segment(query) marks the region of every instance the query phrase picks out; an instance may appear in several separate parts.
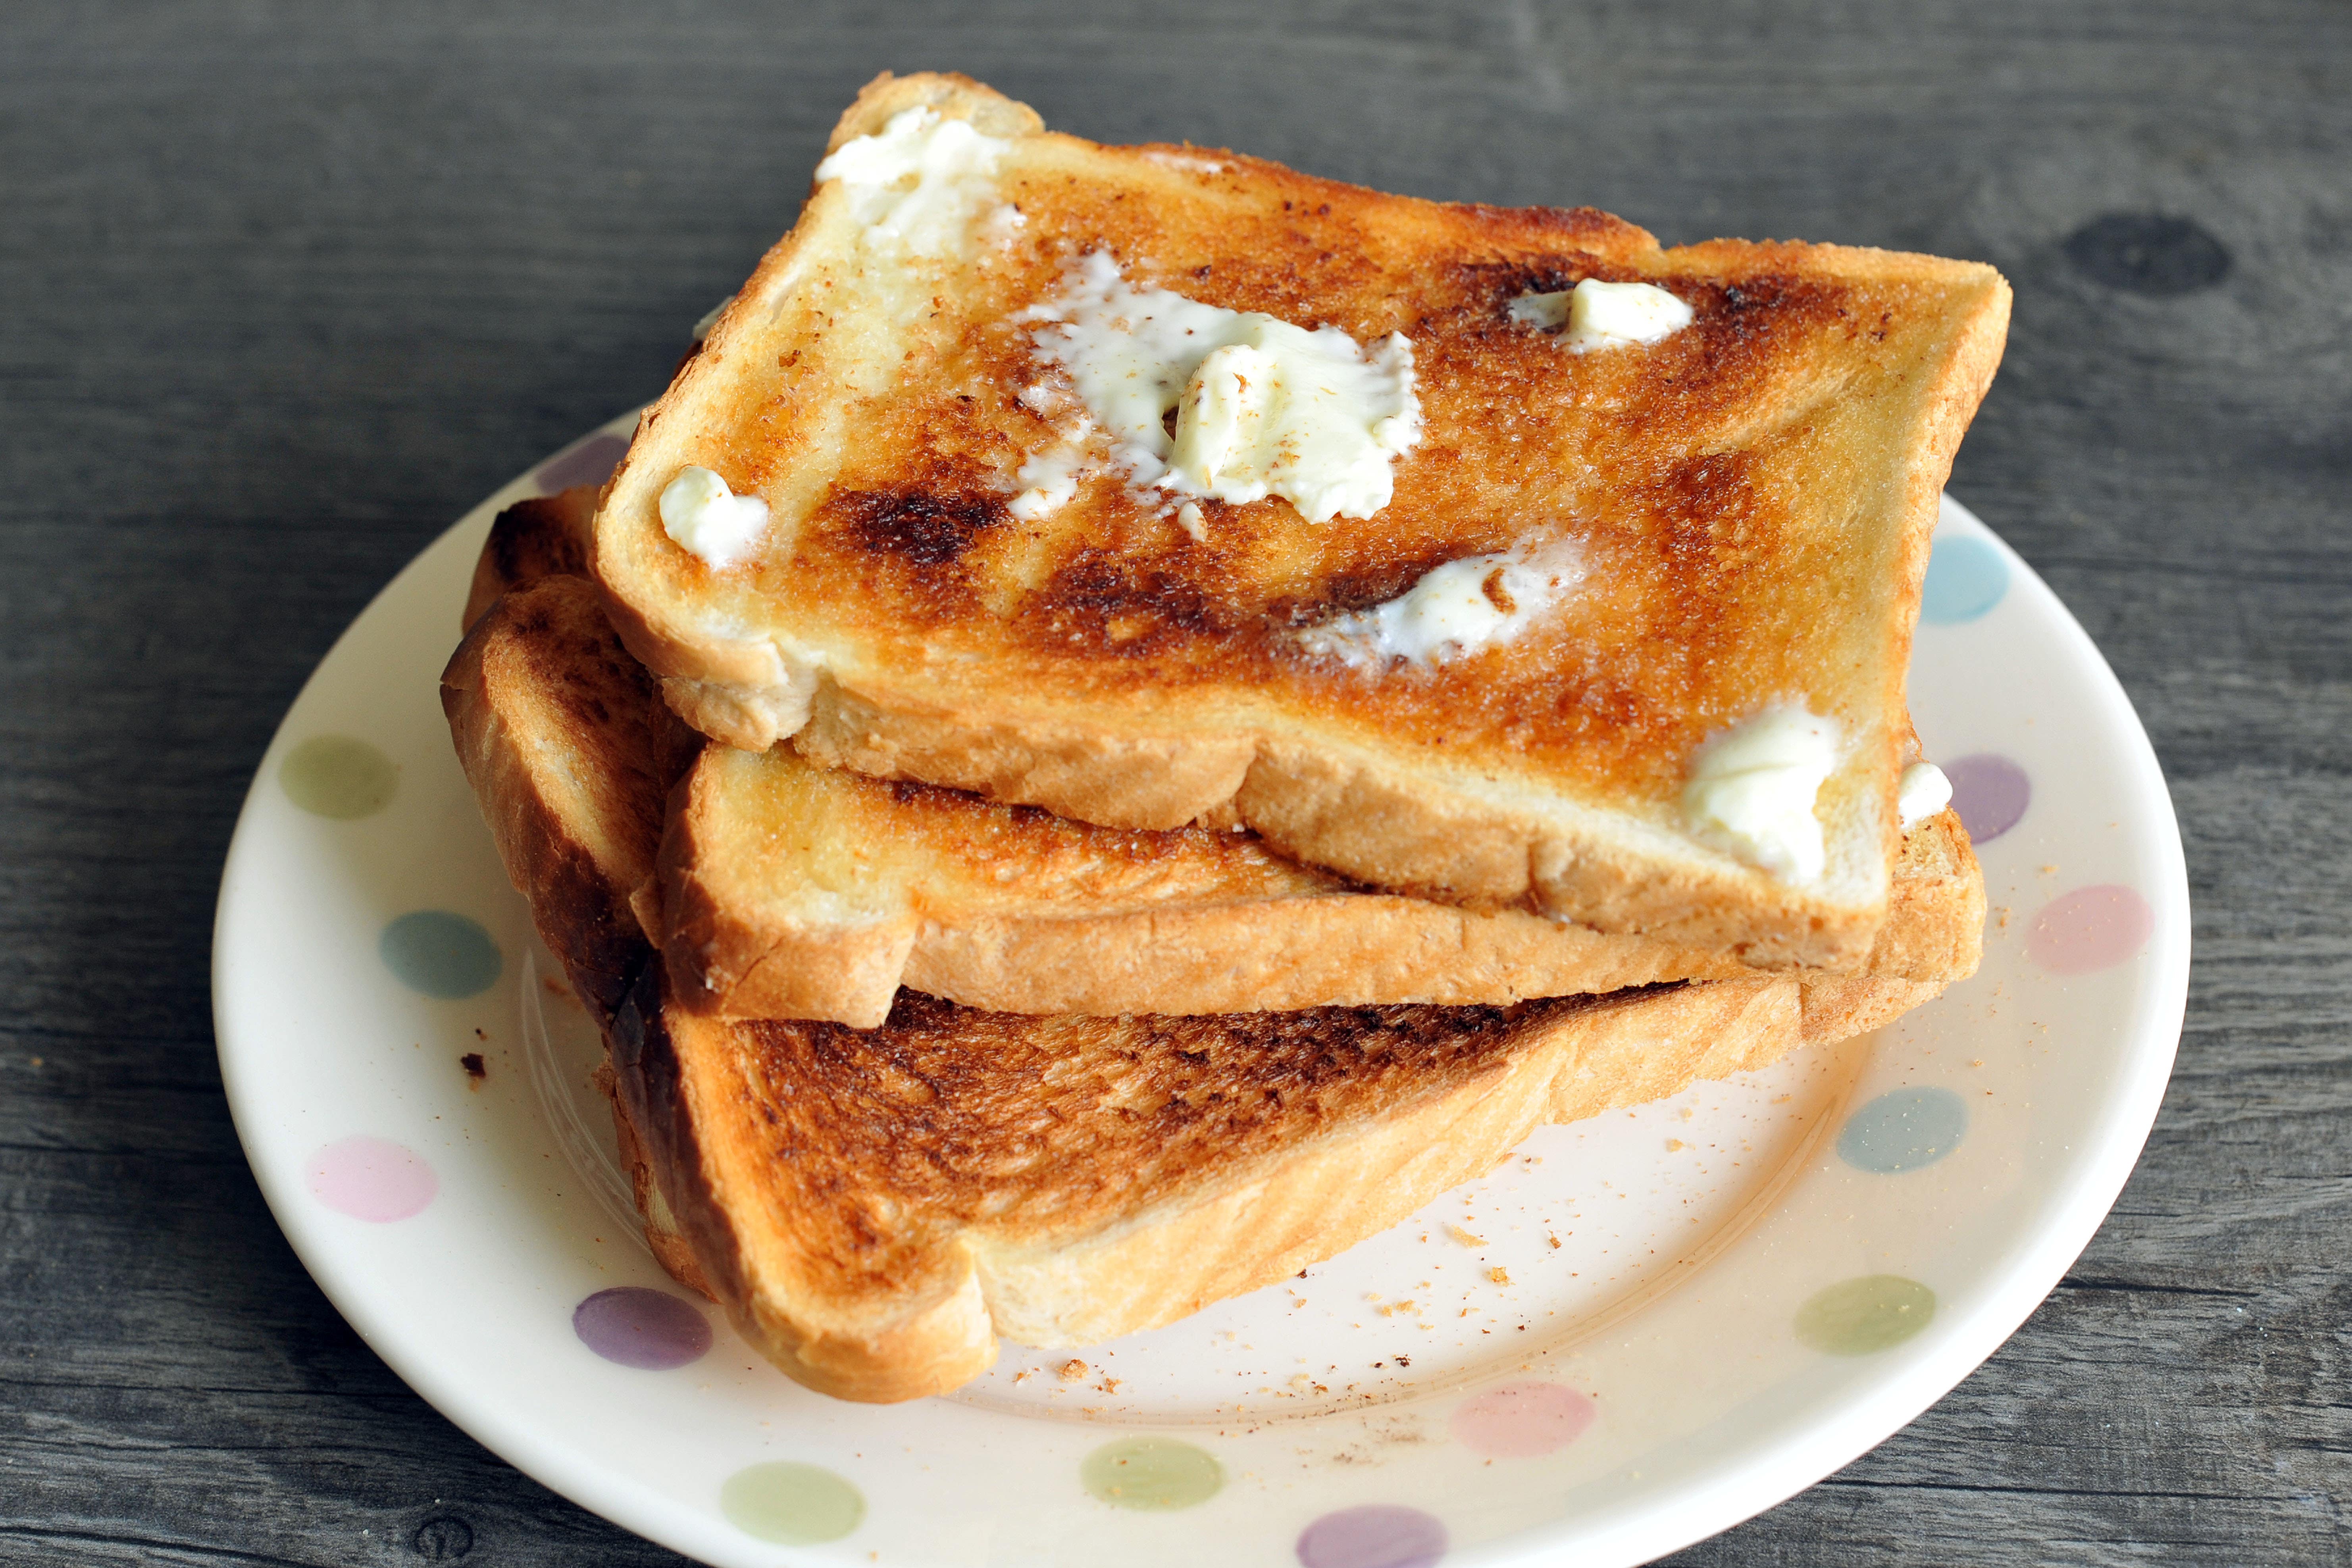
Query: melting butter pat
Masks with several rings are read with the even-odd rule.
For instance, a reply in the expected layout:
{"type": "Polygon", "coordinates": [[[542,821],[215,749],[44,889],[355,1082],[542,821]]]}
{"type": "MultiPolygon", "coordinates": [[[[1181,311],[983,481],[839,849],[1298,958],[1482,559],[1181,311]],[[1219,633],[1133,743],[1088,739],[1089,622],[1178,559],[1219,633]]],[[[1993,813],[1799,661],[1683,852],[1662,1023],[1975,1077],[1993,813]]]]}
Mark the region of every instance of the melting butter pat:
{"type": "Polygon", "coordinates": [[[1478,554],[1445,563],[1423,574],[1406,593],[1379,605],[1347,613],[1299,634],[1305,650],[1358,666],[1383,666],[1397,659],[1440,665],[1512,640],[1571,591],[1583,577],[1581,556],[1564,542],[1534,552],[1478,554]]]}
{"type": "Polygon", "coordinates": [[[1819,879],[1825,868],[1825,837],[1814,809],[1819,791],[1836,765],[1840,740],[1834,723],[1799,707],[1786,705],[1768,709],[1706,742],[1698,752],[1680,801],[1685,820],[1696,834],[1787,881],[1810,882],[1819,879]]]}
{"type": "Polygon", "coordinates": [[[1274,416],[1283,395],[1280,362],[1272,354],[1245,342],[1213,350],[1190,378],[1179,405],[1169,473],[1181,489],[1237,503],[1262,499],[1266,492],[1266,478],[1280,456],[1267,449],[1277,424],[1274,416]]]}
{"type": "Polygon", "coordinates": [[[1422,425],[1410,342],[1394,332],[1366,348],[1336,326],[1307,330],[1259,312],[1236,312],[1158,289],[1133,289],[1106,252],[1083,256],[1060,293],[1024,315],[1047,323],[1032,339],[1041,358],[1066,370],[1087,412],[1109,443],[1111,458],[1139,486],[1238,505],[1277,495],[1311,522],[1377,514],[1393,496],[1392,462],[1417,444],[1422,425]]]}
{"type": "Polygon", "coordinates": [[[1022,488],[1006,508],[1010,515],[1020,521],[1035,521],[1050,515],[1073,500],[1083,474],[1085,426],[1082,422],[1076,439],[1031,456],[1017,472],[1015,481],[1022,488]]]}
{"type": "Polygon", "coordinates": [[[769,510],[765,500],[755,495],[735,496],[722,477],[708,468],[688,465],[661,492],[657,509],[666,531],[674,542],[717,569],[730,566],[747,555],[768,524],[769,510]]]}
{"type": "Polygon", "coordinates": [[[1666,289],[1641,282],[1608,282],[1587,279],[1567,291],[1525,295],[1511,301],[1507,310],[1512,321],[1549,331],[1565,328],[1557,341],[1564,351],[1581,353],[1598,349],[1654,344],[1688,326],[1695,318],[1692,307],[1666,289]]]}
{"type": "Polygon", "coordinates": [[[1938,766],[1923,761],[1909,764],[1899,777],[1897,803],[1900,824],[1906,831],[1942,811],[1952,800],[1953,789],[1948,778],[1938,766]]]}
{"type": "Polygon", "coordinates": [[[839,179],[848,195],[853,220],[863,226],[866,241],[924,257],[961,251],[978,210],[993,198],[992,172],[1011,143],[976,131],[967,121],[945,119],[933,108],[915,107],[894,115],[882,132],[854,139],[825,158],[814,172],[819,184],[839,179]]]}

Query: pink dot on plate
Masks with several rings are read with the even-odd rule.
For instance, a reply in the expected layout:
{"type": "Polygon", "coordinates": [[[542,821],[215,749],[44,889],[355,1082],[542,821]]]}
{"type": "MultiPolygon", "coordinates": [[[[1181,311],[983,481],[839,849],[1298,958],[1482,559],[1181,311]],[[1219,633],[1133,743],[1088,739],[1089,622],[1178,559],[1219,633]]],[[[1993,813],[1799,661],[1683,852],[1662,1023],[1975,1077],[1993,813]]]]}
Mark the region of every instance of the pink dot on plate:
{"type": "Polygon", "coordinates": [[[1303,1568],[1432,1568],[1445,1553],[1449,1534],[1441,1521],[1421,1510],[1391,1505],[1367,1505],[1334,1511],[1315,1521],[1297,1540],[1296,1554],[1303,1568]]]}
{"type": "Polygon", "coordinates": [[[1551,1453],[1575,1441],[1591,1424],[1596,1413],[1591,1397],[1560,1383],[1522,1382],[1492,1389],[1468,1399],[1454,1412],[1449,1424],[1455,1437],[1475,1451],[1487,1458],[1529,1458],[1551,1453]]]}
{"type": "Polygon", "coordinates": [[[2035,918],[2025,937],[2028,954],[2046,970],[2058,974],[2080,974],[2111,967],[2136,956],[2146,945],[2154,930],[2154,912],[2145,899],[2131,889],[2105,883],[2075,889],[2051,900],[2035,918]]]}
{"type": "Polygon", "coordinates": [[[306,1163],[306,1184],[312,1195],[331,1209],[363,1221],[388,1223],[411,1217],[429,1205],[437,1192],[437,1178],[424,1159],[402,1144],[361,1134],[322,1147],[306,1163]]]}

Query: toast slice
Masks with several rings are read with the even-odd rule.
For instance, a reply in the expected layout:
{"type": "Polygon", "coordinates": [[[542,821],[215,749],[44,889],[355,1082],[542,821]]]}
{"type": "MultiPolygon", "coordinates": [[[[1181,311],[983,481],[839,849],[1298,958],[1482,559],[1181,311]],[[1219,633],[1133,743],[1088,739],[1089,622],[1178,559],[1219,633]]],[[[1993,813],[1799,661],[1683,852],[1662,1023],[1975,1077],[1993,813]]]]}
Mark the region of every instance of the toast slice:
{"type": "Polygon", "coordinates": [[[1887,909],[1908,647],[1938,488],[2001,351],[2010,293],[1990,267],[1882,251],[1728,240],[1672,249],[1603,213],[1434,205],[1314,179],[1250,157],[1172,147],[1109,148],[1043,131],[1032,111],[961,77],[879,78],[844,115],[811,200],[642,426],[595,518],[594,569],[621,634],[698,729],[754,751],[787,737],[817,762],[970,790],[1108,826],[1168,829],[1230,811],[1279,852],[1370,886],[1453,901],[1510,905],[1769,964],[1858,968],[1887,909]],[[1578,302],[1629,293],[1689,315],[1654,342],[1593,332],[1578,302]]]}
{"type": "Polygon", "coordinates": [[[1764,1066],[1799,1043],[1872,1027],[1942,989],[1935,981],[1760,976],[1489,1008],[1401,1006],[1183,1018],[1037,1017],[981,1012],[907,991],[883,1027],[718,1021],[672,1005],[651,942],[629,916],[661,832],[661,782],[686,765],[649,678],[625,658],[585,582],[556,576],[509,594],[477,622],[445,675],[444,706],[508,869],[579,992],[607,1026],[618,1129],[655,1253],[684,1281],[714,1296],[751,1342],[803,1384],[849,1399],[898,1400],[952,1388],[988,1365],[998,1335],[1040,1345],[1081,1345],[1161,1322],[1333,1254],[1490,1166],[1536,1125],[1670,1094],[1696,1079],[1764,1066]]]}
{"type": "Polygon", "coordinates": [[[1796,984],[1769,977],[1556,1000],[1512,1009],[1408,1007],[1244,1014],[1202,1018],[1049,1018],[982,1013],[907,992],[881,1029],[804,1022],[722,1023],[662,1005],[659,973],[649,969],[611,1032],[620,1094],[689,1248],[740,1332],[798,1382],[844,1398],[886,1402],[948,1391],[987,1369],[999,1336],[1035,1347],[1079,1347],[1168,1322],[1219,1300],[1278,1280],[1401,1220],[1449,1187],[1486,1173],[1541,1122],[1577,1119],[1775,1061],[1801,1038],[1796,984]]]}
{"type": "MultiPolygon", "coordinates": [[[[1725,955],[1636,935],[1606,933],[1516,909],[1480,910],[1368,890],[1270,854],[1255,836],[1192,827],[1164,831],[1104,829],[965,794],[816,767],[783,747],[759,753],[710,746],[677,793],[661,853],[662,938],[674,998],[691,1010],[731,1017],[828,1019],[863,1027],[882,1024],[900,986],[982,1008],[1024,1013],[1185,1015],[1401,1003],[1494,1005],[1690,979],[1738,978],[1759,973],[1725,955]]],[[[1907,833],[1890,910],[1864,971],[1877,976],[1951,982],[1975,970],[1985,910],[1980,872],[1958,819],[1947,809],[1907,833]]]]}

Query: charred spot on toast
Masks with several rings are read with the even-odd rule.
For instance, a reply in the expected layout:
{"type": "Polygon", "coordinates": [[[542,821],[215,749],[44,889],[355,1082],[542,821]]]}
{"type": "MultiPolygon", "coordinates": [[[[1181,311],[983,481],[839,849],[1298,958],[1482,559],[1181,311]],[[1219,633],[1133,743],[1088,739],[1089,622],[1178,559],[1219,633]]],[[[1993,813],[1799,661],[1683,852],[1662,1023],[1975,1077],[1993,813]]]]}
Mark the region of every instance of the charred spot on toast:
{"type": "Polygon", "coordinates": [[[1024,607],[1020,624],[1028,639],[1057,650],[1076,648],[1133,659],[1164,654],[1198,640],[1226,642],[1259,618],[1165,561],[1084,545],[1054,571],[1043,587],[1024,607]]]}
{"type": "Polygon", "coordinates": [[[838,519],[860,548],[870,553],[898,558],[918,567],[933,568],[955,564],[970,551],[981,534],[1010,519],[1003,498],[983,494],[939,494],[924,489],[910,489],[837,492],[828,498],[822,511],[838,519]]]}

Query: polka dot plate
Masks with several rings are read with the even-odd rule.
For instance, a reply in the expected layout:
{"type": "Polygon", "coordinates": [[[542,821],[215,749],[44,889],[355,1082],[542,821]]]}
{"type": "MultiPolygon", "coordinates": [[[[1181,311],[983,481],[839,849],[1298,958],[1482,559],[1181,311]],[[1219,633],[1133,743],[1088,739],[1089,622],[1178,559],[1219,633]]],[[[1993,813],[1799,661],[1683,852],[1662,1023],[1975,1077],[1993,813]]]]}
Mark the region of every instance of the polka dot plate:
{"type": "Polygon", "coordinates": [[[624,418],[502,489],[404,570],[346,633],[298,698],[257,773],[224,871],[214,966],[218,1043],[238,1130],[268,1203],[310,1270],[358,1331],[423,1396],[522,1470],[626,1527],[712,1564],[1225,1564],[1232,1568],[1395,1568],[1569,1561],[1591,1568],[1643,1562],[1727,1527],[1829,1474],[1908,1421],[1977,1366],[2052,1289],[2114,1201],[2156,1114],[2183,1016],[2189,916],[2178,831],[2154,755],[2116,681],[2059,601],[1980,523],[1948,500],[1938,527],[1911,678],[1916,719],[1983,858],[1993,912],[1981,973],[1884,1032],[1648,1107],[1540,1133],[1492,1173],[1327,1265],[1162,1330],[1073,1353],[1005,1347],[995,1369],[955,1395],[884,1408],[830,1402],[789,1384],[656,1267],[637,1232],[592,1073],[595,1030],[553,979],[453,757],[436,693],[476,552],[494,510],[525,495],[603,477],[624,447],[624,418]]]}

